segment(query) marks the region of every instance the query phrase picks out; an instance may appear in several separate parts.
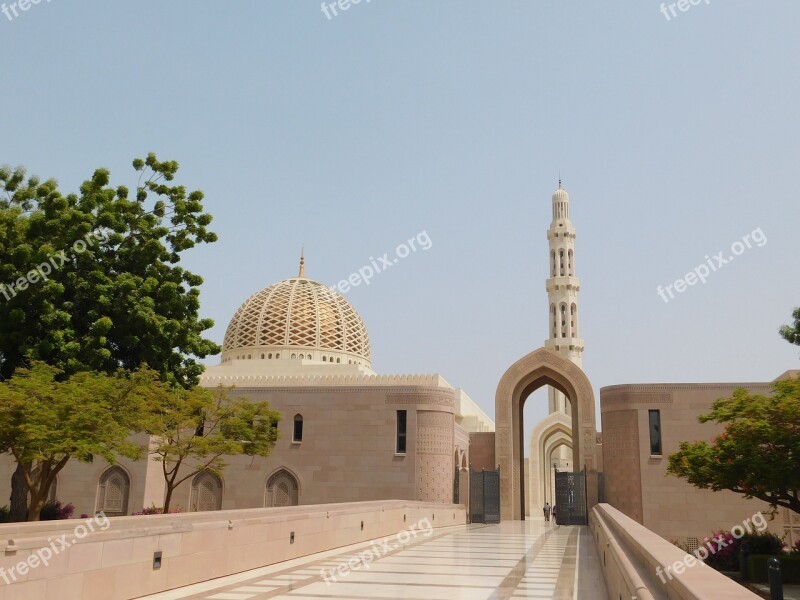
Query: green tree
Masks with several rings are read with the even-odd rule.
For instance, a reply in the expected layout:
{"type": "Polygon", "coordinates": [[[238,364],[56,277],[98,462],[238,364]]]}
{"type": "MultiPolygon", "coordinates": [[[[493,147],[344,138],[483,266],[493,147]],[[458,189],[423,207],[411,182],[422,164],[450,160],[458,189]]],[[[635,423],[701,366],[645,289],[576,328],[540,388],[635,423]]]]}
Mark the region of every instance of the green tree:
{"type": "Polygon", "coordinates": [[[141,456],[144,449],[129,439],[138,428],[142,414],[156,397],[163,397],[168,390],[153,371],[141,371],[131,374],[121,372],[115,375],[82,371],[60,381],[61,371],[38,361],[29,369],[19,368],[10,379],[0,383],[0,447],[12,454],[30,493],[30,504],[27,515],[27,521],[38,521],[50,488],[58,474],[71,458],[88,463],[97,455],[114,465],[118,455],[135,459],[141,456]]]}
{"type": "MultiPolygon", "coordinates": [[[[133,371],[143,364],[151,365],[164,380],[187,389],[197,384],[204,367],[195,359],[217,354],[220,347],[201,336],[214,322],[199,317],[199,288],[203,279],[179,266],[181,254],[199,243],[215,242],[217,236],[207,229],[212,217],[202,211],[203,194],[172,183],[179,168],[176,161],[159,161],[153,153],[132,163],[138,178],[133,195],[126,186],[111,186],[109,171],[100,168],[72,194],[61,194],[55,181],[26,176],[25,169],[0,168],[0,377],[7,378],[31,360],[41,360],[63,371],[61,378],[82,371],[113,373],[122,368],[133,371]]],[[[14,520],[24,519],[28,493],[19,467],[12,478],[11,510],[14,520]]]]}
{"type": "Polygon", "coordinates": [[[793,325],[785,325],[780,328],[780,334],[784,339],[793,344],[800,345],[800,308],[796,308],[792,314],[794,321],[793,325]]]}
{"type": "Polygon", "coordinates": [[[669,457],[668,473],[685,479],[698,488],[730,491],[767,502],[774,508],[782,506],[800,514],[800,379],[790,379],[774,382],[774,394],[770,397],[752,394],[743,389],[737,389],[732,397],[717,400],[712,406],[711,412],[698,418],[702,424],[711,421],[725,425],[724,432],[712,442],[682,442],[679,451],[669,457]]]}
{"type": "Polygon", "coordinates": [[[161,398],[153,405],[148,413],[145,431],[153,437],[149,452],[155,456],[154,460],[161,462],[166,488],[163,512],[168,514],[174,491],[181,483],[204,471],[220,474],[225,467],[224,456],[240,455],[255,456],[268,456],[278,437],[279,413],[270,410],[267,402],[251,402],[246,399],[233,399],[225,388],[208,389],[198,387],[190,390],[173,389],[164,402],[161,398]]]}

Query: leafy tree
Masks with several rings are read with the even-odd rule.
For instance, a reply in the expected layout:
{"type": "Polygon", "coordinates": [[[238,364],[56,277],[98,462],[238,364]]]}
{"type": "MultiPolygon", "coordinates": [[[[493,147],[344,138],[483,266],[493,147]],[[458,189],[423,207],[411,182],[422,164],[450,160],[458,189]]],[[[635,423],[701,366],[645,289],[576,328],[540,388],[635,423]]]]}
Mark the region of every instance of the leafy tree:
{"type": "MultiPolygon", "coordinates": [[[[111,186],[109,172],[101,168],[74,193],[63,195],[55,181],[26,176],[24,168],[0,168],[0,378],[7,378],[31,360],[43,361],[61,370],[64,378],[81,371],[115,373],[120,367],[131,371],[143,364],[151,365],[165,381],[187,388],[197,385],[203,366],[195,359],[217,354],[220,348],[201,336],[214,322],[199,317],[199,288],[203,279],[179,266],[181,254],[199,243],[215,242],[217,236],[207,229],[212,217],[202,211],[203,193],[172,184],[179,167],[176,161],[160,161],[152,154],[132,162],[138,177],[133,195],[126,186],[111,186]]],[[[22,471],[30,466],[17,468],[12,479],[11,511],[13,520],[24,520],[28,493],[22,471]]]]}
{"type": "Polygon", "coordinates": [[[130,434],[137,431],[142,414],[155,398],[162,397],[169,391],[155,372],[141,371],[129,376],[121,372],[116,375],[88,372],[77,373],[62,381],[57,380],[61,371],[38,361],[29,369],[19,368],[11,379],[0,383],[0,445],[13,455],[31,496],[27,517],[28,521],[38,521],[50,488],[58,474],[72,458],[89,463],[98,455],[113,465],[119,455],[135,459],[141,456],[145,449],[130,440],[130,434]]]}
{"type": "Polygon", "coordinates": [[[718,399],[712,406],[711,412],[698,418],[702,424],[711,421],[726,425],[724,431],[712,442],[682,442],[679,451],[669,457],[668,472],[702,489],[729,490],[749,498],[756,498],[767,502],[774,508],[782,506],[800,514],[800,378],[774,382],[774,394],[770,397],[752,394],[743,389],[737,389],[731,398],[718,399]]]}
{"type": "Polygon", "coordinates": [[[0,283],[6,282],[0,289],[0,376],[8,377],[30,357],[58,367],[68,375],[80,371],[94,370],[112,373],[121,367],[132,371],[144,363],[151,365],[167,380],[185,387],[196,385],[203,368],[194,358],[217,354],[220,347],[200,335],[214,323],[198,317],[200,277],[178,266],[181,253],[199,243],[216,241],[216,235],[207,229],[212,217],[202,212],[202,191],[187,192],[183,186],[169,185],[179,168],[176,161],[161,162],[153,154],[132,163],[140,175],[134,199],[126,186],[110,187],[110,172],[99,168],[90,180],[83,183],[78,194],[62,195],[54,180],[26,179],[24,169],[0,168],[0,283]]]}
{"type": "Polygon", "coordinates": [[[161,462],[166,488],[163,512],[168,514],[174,490],[183,482],[204,471],[220,474],[225,465],[223,457],[227,455],[268,456],[278,437],[277,425],[281,414],[270,410],[267,402],[254,403],[247,400],[231,398],[226,388],[207,389],[198,387],[190,390],[174,389],[165,401],[159,400],[149,411],[145,431],[153,437],[149,452],[155,456],[154,460],[161,462]]]}
{"type": "Polygon", "coordinates": [[[793,312],[794,325],[785,325],[780,328],[780,334],[784,339],[793,344],[800,345],[800,308],[796,308],[793,312]]]}

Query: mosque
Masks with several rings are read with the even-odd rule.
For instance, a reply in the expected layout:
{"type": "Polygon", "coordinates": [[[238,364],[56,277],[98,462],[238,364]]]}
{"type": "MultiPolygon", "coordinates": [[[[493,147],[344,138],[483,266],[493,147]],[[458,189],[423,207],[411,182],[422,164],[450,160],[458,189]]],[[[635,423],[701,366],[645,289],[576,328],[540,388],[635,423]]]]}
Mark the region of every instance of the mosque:
{"type": "MultiPolygon", "coordinates": [[[[498,470],[499,517],[521,520],[555,498],[554,472],[583,473],[585,507],[605,501],[659,535],[695,546],[703,532],[728,527],[767,507],[765,503],[726,492],[700,490],[677,478],[665,476],[668,457],[685,440],[713,440],[722,428],[713,424],[699,424],[696,417],[709,411],[713,401],[743,387],[755,393],[771,394],[771,382],[618,385],[600,389],[602,435],[595,424],[596,404],[591,384],[581,367],[584,346],[579,327],[579,280],[576,275],[575,229],[570,218],[570,197],[561,184],[552,196],[552,220],[548,230],[548,334],[544,346],[519,359],[502,375],[495,400],[495,423],[463,390],[454,388],[440,375],[382,375],[373,371],[368,330],[354,307],[337,291],[306,276],[303,257],[297,275],[267,287],[246,299],[231,319],[225,335],[220,364],[206,368],[200,385],[232,388],[232,394],[268,403],[282,415],[279,440],[269,457],[229,457],[221,476],[205,471],[179,485],[172,502],[186,512],[394,499],[443,503],[468,502],[469,477],[459,476],[470,468],[498,470]],[[522,408],[528,396],[547,386],[549,415],[532,428],[526,461],[522,408]]],[[[117,464],[69,462],[50,491],[50,497],[75,504],[77,514],[102,511],[109,516],[129,515],[163,503],[165,484],[158,461],[122,459],[117,464]]],[[[782,508],[769,527],[792,543],[800,537],[800,517],[782,508]]],[[[0,456],[0,498],[9,498],[13,460],[0,456]]],[[[778,378],[798,377],[797,371],[788,371],[778,378]]],[[[135,439],[146,446],[149,438],[140,434],[135,439]]]]}
{"type": "MultiPolygon", "coordinates": [[[[221,477],[206,471],[177,487],[172,503],[185,511],[200,511],[391,499],[401,499],[448,503],[454,500],[454,469],[465,469],[469,463],[469,432],[494,431],[494,423],[463,390],[455,389],[440,375],[379,375],[372,370],[370,338],[365,323],[350,303],[340,293],[306,276],[302,257],[298,275],[267,287],[247,299],[233,316],[225,334],[221,363],[206,369],[200,385],[232,387],[232,394],[270,403],[271,408],[281,413],[280,438],[269,457],[229,457],[221,477]]],[[[60,474],[49,495],[75,505],[77,514],[104,511],[107,516],[129,515],[150,506],[162,506],[165,490],[160,463],[152,460],[131,461],[123,458],[113,467],[98,460],[93,465],[71,461],[60,474]]],[[[7,496],[13,461],[0,462],[0,496],[7,496]]]]}

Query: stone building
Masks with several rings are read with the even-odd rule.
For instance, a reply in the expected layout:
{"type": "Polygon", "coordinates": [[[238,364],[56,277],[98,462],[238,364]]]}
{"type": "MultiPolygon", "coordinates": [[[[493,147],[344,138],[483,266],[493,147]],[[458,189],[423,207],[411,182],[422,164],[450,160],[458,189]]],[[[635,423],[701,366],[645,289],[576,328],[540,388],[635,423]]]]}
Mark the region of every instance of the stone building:
{"type": "MultiPolygon", "coordinates": [[[[740,495],[727,491],[701,490],[666,472],[669,455],[678,451],[680,443],[704,440],[710,442],[723,431],[722,426],[712,422],[703,424],[698,422],[699,415],[710,413],[714,400],[731,396],[736,388],[743,388],[754,394],[769,395],[773,392],[771,382],[663,384],[633,384],[604,387],[600,392],[603,440],[605,501],[664,538],[686,543],[693,551],[712,530],[730,530],[758,511],[770,512],[767,503],[753,499],[747,500],[740,495]]],[[[780,509],[769,523],[769,529],[784,538],[791,545],[800,538],[800,516],[786,509],[780,509]]],[[[777,379],[796,378],[798,371],[788,371],[777,379]]]]}
{"type": "MultiPolygon", "coordinates": [[[[232,387],[232,394],[258,401],[265,400],[282,415],[279,440],[270,457],[229,457],[221,478],[206,471],[188,480],[176,489],[172,505],[191,511],[396,499],[449,503],[453,501],[455,468],[465,469],[469,463],[469,432],[494,430],[493,421],[461,390],[452,388],[440,375],[377,375],[372,369],[369,334],[362,320],[350,303],[333,289],[306,277],[302,257],[299,275],[263,289],[245,301],[231,320],[224,339],[221,362],[205,371],[200,385],[232,387]]],[[[66,503],[72,501],[78,514],[103,511],[110,516],[130,514],[152,505],[162,506],[165,490],[161,464],[152,460],[131,461],[124,459],[112,467],[99,460],[91,465],[72,461],[63,469],[51,494],[66,503]]],[[[0,498],[8,498],[13,462],[4,457],[0,463],[0,498]]],[[[145,446],[148,442],[146,435],[136,438],[145,446]]]]}

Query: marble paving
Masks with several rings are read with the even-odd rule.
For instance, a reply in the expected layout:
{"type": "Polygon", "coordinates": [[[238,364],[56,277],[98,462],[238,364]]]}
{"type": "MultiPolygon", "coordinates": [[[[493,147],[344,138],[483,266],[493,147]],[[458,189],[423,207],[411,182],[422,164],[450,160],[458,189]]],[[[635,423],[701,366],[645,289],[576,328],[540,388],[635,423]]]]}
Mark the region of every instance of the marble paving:
{"type": "Polygon", "coordinates": [[[394,538],[347,547],[163,593],[147,596],[147,600],[327,600],[508,600],[513,599],[608,600],[594,545],[586,527],[558,527],[540,520],[505,522],[498,525],[472,525],[440,529],[426,537],[420,536],[403,543],[394,538]]]}

